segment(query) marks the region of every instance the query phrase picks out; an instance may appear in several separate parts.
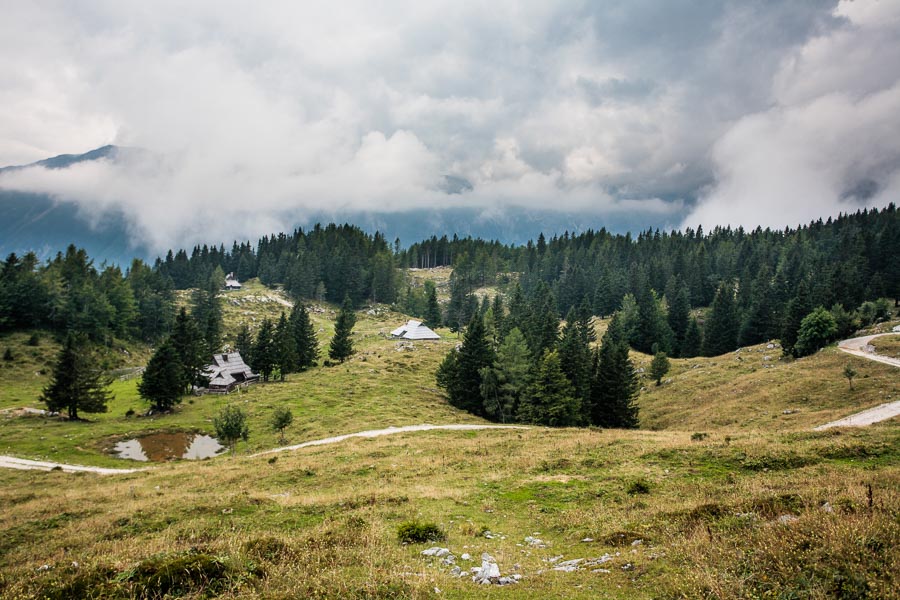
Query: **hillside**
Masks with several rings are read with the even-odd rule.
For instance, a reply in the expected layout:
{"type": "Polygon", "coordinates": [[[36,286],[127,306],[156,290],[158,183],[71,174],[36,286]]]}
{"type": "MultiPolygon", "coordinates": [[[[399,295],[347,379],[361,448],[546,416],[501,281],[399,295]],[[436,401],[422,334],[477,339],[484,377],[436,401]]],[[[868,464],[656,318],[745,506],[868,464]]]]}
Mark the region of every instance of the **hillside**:
{"type": "MultiPolygon", "coordinates": [[[[797,596],[818,597],[894,597],[900,568],[900,474],[896,420],[863,429],[810,432],[812,426],[898,396],[896,370],[827,349],[807,358],[784,363],[778,349],[762,345],[719,357],[676,360],[662,387],[644,378],[640,402],[643,430],[555,429],[407,433],[257,457],[249,454],[282,445],[267,423],[275,406],[290,406],[296,419],[286,434],[290,444],[369,429],[424,423],[484,423],[449,406],[434,384],[434,369],[458,338],[444,329],[440,341],[410,344],[387,339],[384,334],[408,318],[379,306],[360,310],[353,338],[358,351],[346,364],[290,375],[286,382],[255,386],[237,396],[188,398],[172,416],[126,417],[126,410],[144,411],[133,378],[116,382],[110,411],[79,424],[9,412],[0,417],[3,453],[65,462],[121,467],[135,464],[107,454],[114,441],[154,431],[212,431],[211,418],[228,402],[237,402],[249,413],[251,436],[234,457],[162,463],[145,472],[113,476],[0,470],[0,597],[117,597],[138,592],[165,571],[175,596],[198,597],[201,584],[228,597],[277,598],[300,596],[355,598],[597,597],[636,598],[797,596]],[[408,521],[435,522],[448,536],[436,545],[451,549],[462,572],[480,564],[481,552],[489,552],[504,575],[521,574],[518,584],[485,587],[452,575],[452,566],[420,554],[435,543],[399,545],[396,528],[408,521]],[[852,393],[841,371],[849,360],[858,372],[852,393]],[[581,558],[569,571],[554,569],[563,562],[581,558]]],[[[0,409],[41,406],[36,399],[46,378],[38,369],[52,360],[55,346],[49,339],[32,349],[23,333],[0,338],[20,358],[4,366],[0,409]]],[[[277,317],[288,301],[281,293],[251,281],[242,291],[224,294],[226,344],[241,323],[277,317]]],[[[310,310],[323,350],[332,335],[335,306],[320,304],[310,310]]],[[[646,369],[650,357],[635,353],[636,366],[646,369]]]]}

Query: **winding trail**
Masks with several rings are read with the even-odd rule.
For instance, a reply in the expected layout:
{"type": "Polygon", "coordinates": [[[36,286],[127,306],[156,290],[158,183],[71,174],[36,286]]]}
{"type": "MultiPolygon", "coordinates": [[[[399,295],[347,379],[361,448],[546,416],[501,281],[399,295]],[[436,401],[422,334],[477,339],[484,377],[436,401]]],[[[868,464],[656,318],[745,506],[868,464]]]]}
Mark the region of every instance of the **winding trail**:
{"type": "MultiPolygon", "coordinates": [[[[829,423],[815,427],[814,430],[819,431],[835,427],[849,427],[864,426],[892,418],[900,414],[900,401],[895,401],[877,406],[829,423]]],[[[898,334],[894,332],[886,333],[853,338],[839,342],[838,347],[843,352],[866,359],[900,368],[900,360],[875,354],[870,342],[877,337],[898,334]]]]}
{"type": "MultiPolygon", "coordinates": [[[[471,431],[489,429],[529,429],[523,426],[502,425],[459,424],[440,425],[423,424],[419,425],[406,426],[364,431],[304,442],[299,444],[271,449],[266,451],[251,455],[250,458],[315,446],[338,443],[354,437],[371,438],[401,433],[436,430],[471,431]]],[[[56,469],[60,469],[65,472],[88,472],[107,475],[126,474],[147,471],[151,467],[143,468],[127,469],[109,468],[75,465],[23,459],[10,456],[0,455],[0,468],[8,468],[22,470],[37,470],[50,471],[56,469]]]]}

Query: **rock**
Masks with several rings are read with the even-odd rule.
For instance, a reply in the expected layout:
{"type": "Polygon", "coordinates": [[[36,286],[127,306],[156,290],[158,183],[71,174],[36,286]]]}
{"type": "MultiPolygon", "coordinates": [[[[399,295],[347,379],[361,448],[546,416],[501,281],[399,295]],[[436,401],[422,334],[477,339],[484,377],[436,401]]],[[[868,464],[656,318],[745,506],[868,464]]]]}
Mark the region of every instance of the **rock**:
{"type": "Polygon", "coordinates": [[[566,572],[571,572],[575,571],[579,569],[579,564],[585,560],[580,558],[561,562],[554,566],[552,570],[566,572]]]}
{"type": "Polygon", "coordinates": [[[588,567],[597,566],[613,560],[613,556],[609,554],[605,554],[600,557],[591,559],[589,559],[583,563],[582,567],[588,567]]]}
{"type": "Polygon", "coordinates": [[[635,539],[631,544],[631,546],[639,546],[643,544],[643,540],[641,539],[635,539]]]}
{"type": "Polygon", "coordinates": [[[531,536],[526,536],[524,539],[525,543],[532,547],[541,548],[546,548],[547,546],[541,539],[531,536]]]}
{"type": "Polygon", "coordinates": [[[459,566],[455,566],[451,569],[450,574],[455,577],[459,577],[463,576],[461,568],[459,566]]]}
{"type": "Polygon", "coordinates": [[[779,524],[788,525],[795,522],[799,520],[797,516],[790,514],[785,514],[780,516],[779,516],[777,520],[779,524]]]}
{"type": "Polygon", "coordinates": [[[822,510],[827,513],[833,513],[834,511],[833,507],[832,506],[829,502],[825,502],[821,507],[822,510]]]}
{"type": "Polygon", "coordinates": [[[587,537],[581,540],[584,543],[589,543],[594,541],[594,539],[589,537],[587,537]]]}
{"type": "Polygon", "coordinates": [[[422,555],[427,556],[433,556],[438,558],[450,555],[450,551],[448,548],[436,547],[438,546],[427,549],[421,552],[422,555]]]}
{"type": "Polygon", "coordinates": [[[766,349],[770,349],[770,350],[775,348],[775,346],[773,343],[769,343],[766,345],[766,349]]]}
{"type": "Polygon", "coordinates": [[[463,553],[460,558],[461,558],[461,560],[467,561],[471,560],[472,556],[468,553],[463,553]]]}
{"type": "Polygon", "coordinates": [[[482,553],[482,564],[480,569],[475,569],[475,572],[472,578],[473,582],[481,584],[487,584],[498,583],[501,576],[499,567],[492,557],[487,553],[482,553]]]}

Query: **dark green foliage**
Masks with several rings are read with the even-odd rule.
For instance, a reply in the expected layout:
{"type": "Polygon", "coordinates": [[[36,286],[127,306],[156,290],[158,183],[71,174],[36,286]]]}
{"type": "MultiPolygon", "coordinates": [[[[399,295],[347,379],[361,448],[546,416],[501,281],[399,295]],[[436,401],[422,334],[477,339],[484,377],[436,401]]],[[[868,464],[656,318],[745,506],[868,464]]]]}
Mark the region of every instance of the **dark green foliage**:
{"type": "Polygon", "coordinates": [[[425,281],[426,299],[426,304],[424,316],[424,324],[431,328],[436,328],[441,326],[442,322],[441,313],[437,298],[436,288],[434,282],[430,281],[425,281]]]}
{"type": "Polygon", "coordinates": [[[227,405],[213,420],[213,424],[216,432],[216,436],[221,443],[231,449],[232,454],[234,454],[236,445],[239,440],[247,441],[249,438],[249,429],[246,422],[247,416],[243,410],[236,406],[232,405],[227,405]]]}
{"type": "Polygon", "coordinates": [[[187,596],[214,597],[238,588],[242,581],[260,574],[256,570],[239,568],[226,558],[191,551],[172,555],[164,554],[146,559],[129,571],[125,572],[119,578],[130,586],[130,596],[142,599],[160,599],[187,596]]]}
{"type": "Polygon", "coordinates": [[[28,346],[33,347],[37,347],[40,345],[41,339],[40,335],[37,333],[33,333],[26,342],[28,346]]]}
{"type": "Polygon", "coordinates": [[[738,341],[741,346],[753,345],[767,341],[776,337],[778,333],[773,283],[769,269],[763,266],[752,283],[749,296],[749,304],[742,320],[739,331],[738,341]]]}
{"type": "Polygon", "coordinates": [[[854,388],[852,382],[854,377],[858,374],[856,370],[852,367],[853,366],[849,363],[845,365],[842,373],[844,377],[848,379],[849,385],[851,390],[854,388]]]}
{"type": "Polygon", "coordinates": [[[11,362],[15,360],[15,358],[10,347],[6,347],[3,354],[3,360],[7,362],[11,362]]]}
{"type": "Polygon", "coordinates": [[[264,382],[269,380],[277,365],[278,358],[275,340],[275,333],[273,323],[267,318],[262,321],[251,355],[251,368],[260,374],[264,382]]]}
{"type": "Polygon", "coordinates": [[[46,404],[49,411],[67,412],[70,419],[78,419],[79,411],[87,413],[102,413],[107,411],[107,405],[111,398],[111,394],[107,389],[110,381],[98,366],[89,347],[87,339],[83,335],[69,334],[66,339],[58,355],[49,383],[44,389],[40,400],[46,404]]]}
{"type": "Polygon", "coordinates": [[[615,313],[602,340],[600,349],[594,352],[594,372],[592,380],[589,411],[591,424],[611,428],[634,428],[638,426],[638,408],[634,403],[639,390],[639,382],[628,353],[629,348],[619,313],[615,313]]]}
{"type": "Polygon", "coordinates": [[[572,391],[580,406],[587,406],[589,402],[592,372],[592,355],[590,345],[591,340],[594,336],[589,313],[572,309],[568,313],[558,346],[559,357],[562,369],[572,387],[572,391]]]}
{"type": "Polygon", "coordinates": [[[650,493],[651,489],[650,483],[645,479],[641,478],[630,482],[626,488],[626,492],[630,495],[645,495],[650,493]]]}
{"type": "Polygon", "coordinates": [[[296,366],[297,370],[301,372],[315,365],[319,357],[319,350],[318,341],[315,330],[306,307],[298,301],[292,309],[290,320],[292,328],[297,359],[296,366]]]}
{"type": "Polygon", "coordinates": [[[246,323],[243,323],[238,332],[235,341],[235,349],[245,360],[249,360],[252,354],[253,340],[252,335],[246,323]]]}
{"type": "Polygon", "coordinates": [[[546,351],[541,359],[531,380],[522,393],[517,414],[520,421],[528,423],[562,427],[576,425],[580,422],[581,403],[562,370],[558,353],[554,351],[546,351]]]}
{"type": "Polygon", "coordinates": [[[284,430],[293,423],[293,415],[289,408],[283,407],[277,407],[273,413],[270,424],[273,430],[279,432],[283,443],[284,440],[284,430]]]}
{"type": "Polygon", "coordinates": [[[298,355],[296,341],[294,331],[286,317],[283,311],[275,327],[273,338],[274,351],[276,366],[280,374],[280,379],[284,382],[286,374],[297,371],[298,355]]]}
{"type": "Polygon", "coordinates": [[[335,332],[330,344],[329,351],[329,357],[342,363],[353,354],[352,330],[356,322],[356,318],[351,300],[348,296],[344,301],[336,321],[335,328],[335,332]]]}
{"type": "Polygon", "coordinates": [[[850,337],[858,328],[860,323],[856,315],[848,312],[839,304],[834,304],[830,311],[835,321],[837,329],[836,336],[838,339],[850,337]]]}
{"type": "Polygon", "coordinates": [[[541,357],[545,351],[556,349],[559,333],[559,321],[555,299],[549,287],[545,284],[541,283],[528,303],[528,316],[524,323],[525,327],[523,330],[533,357],[541,357]]]}
{"type": "Polygon", "coordinates": [[[223,326],[221,305],[217,297],[222,285],[215,276],[210,276],[203,286],[194,292],[192,298],[192,308],[191,315],[203,339],[205,354],[210,355],[217,353],[220,349],[222,338],[222,330],[223,326]]]}
{"type": "Polygon", "coordinates": [[[736,349],[739,326],[739,319],[734,296],[734,288],[730,284],[722,283],[716,293],[705,328],[702,351],[704,356],[717,356],[732,351],[736,349]]]}
{"type": "Polygon", "coordinates": [[[650,367],[650,375],[656,382],[657,387],[661,384],[661,380],[668,372],[670,368],[670,362],[665,352],[657,352],[652,361],[650,367]]]}
{"type": "Polygon", "coordinates": [[[658,300],[647,279],[646,275],[641,271],[638,275],[637,289],[635,293],[635,299],[637,306],[637,314],[633,329],[630,333],[630,343],[637,351],[651,354],[653,345],[657,344],[662,351],[669,351],[673,334],[658,300]]]}
{"type": "Polygon", "coordinates": [[[809,294],[808,286],[805,280],[800,282],[796,290],[796,294],[790,300],[787,305],[782,326],[780,339],[784,355],[795,355],[795,346],[799,332],[800,326],[804,317],[812,311],[813,307],[809,294]]]}
{"type": "Polygon", "coordinates": [[[175,351],[179,357],[181,369],[183,390],[188,391],[192,385],[201,385],[206,383],[202,375],[204,367],[210,362],[211,355],[207,354],[203,337],[194,320],[187,313],[183,306],[176,318],[170,339],[175,351]]]}
{"type": "Polygon", "coordinates": [[[494,352],[486,336],[483,321],[475,315],[467,327],[459,351],[451,350],[440,366],[436,375],[438,384],[447,392],[451,405],[475,414],[484,415],[484,406],[482,398],[482,369],[493,366],[494,352]]]}
{"type": "Polygon", "coordinates": [[[399,542],[405,544],[413,543],[436,542],[446,539],[446,535],[440,527],[436,523],[411,521],[405,522],[398,526],[397,535],[399,542]]]}
{"type": "Polygon", "coordinates": [[[683,358],[692,358],[700,355],[703,340],[701,331],[698,323],[695,318],[691,318],[689,322],[685,337],[680,350],[680,356],[683,358]]]}
{"type": "Polygon", "coordinates": [[[143,399],[148,401],[158,409],[164,411],[170,409],[180,402],[184,389],[184,379],[180,357],[171,339],[167,339],[156,351],[148,362],[138,386],[138,392],[143,399]]]}
{"type": "Polygon", "coordinates": [[[799,357],[812,354],[833,340],[837,331],[837,325],[831,313],[823,307],[817,307],[801,321],[801,325],[798,334],[798,338],[794,348],[794,354],[799,357]]]}
{"type": "Polygon", "coordinates": [[[667,284],[666,289],[666,298],[668,306],[667,321],[672,333],[672,350],[673,356],[680,356],[690,321],[690,293],[688,288],[678,276],[672,276],[667,284]]]}
{"type": "Polygon", "coordinates": [[[489,417],[504,423],[514,418],[521,394],[528,381],[531,364],[530,352],[524,337],[518,328],[513,328],[499,346],[494,366],[482,368],[482,392],[485,414],[489,417]],[[490,371],[493,379],[485,387],[486,370],[490,371]]]}
{"type": "Polygon", "coordinates": [[[384,250],[375,254],[371,261],[371,271],[372,275],[371,292],[371,298],[373,302],[392,303],[396,300],[397,290],[397,282],[398,278],[393,255],[389,250],[384,250]]]}

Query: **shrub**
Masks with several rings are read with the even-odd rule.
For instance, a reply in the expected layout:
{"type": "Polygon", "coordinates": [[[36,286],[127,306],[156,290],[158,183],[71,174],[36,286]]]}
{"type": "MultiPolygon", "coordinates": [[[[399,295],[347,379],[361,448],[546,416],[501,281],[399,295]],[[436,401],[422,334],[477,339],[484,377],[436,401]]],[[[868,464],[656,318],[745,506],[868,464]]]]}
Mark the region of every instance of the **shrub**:
{"type": "Polygon", "coordinates": [[[645,479],[641,478],[633,481],[627,486],[626,491],[629,495],[649,494],[651,487],[649,482],[645,479]]]}
{"type": "Polygon", "coordinates": [[[135,415],[135,410],[132,408],[131,408],[126,411],[125,416],[127,418],[129,418],[135,415]]]}
{"type": "Polygon", "coordinates": [[[691,434],[691,441],[702,441],[708,438],[708,434],[704,432],[696,432],[691,434]]]}
{"type": "Polygon", "coordinates": [[[258,572],[247,572],[233,565],[226,559],[203,553],[188,552],[171,555],[162,555],[149,558],[143,561],[132,570],[122,575],[119,579],[131,583],[133,595],[140,598],[154,598],[175,597],[192,594],[216,595],[237,588],[243,580],[250,576],[259,575],[258,572]]]}
{"type": "Polygon", "coordinates": [[[40,346],[40,337],[38,333],[33,333],[26,342],[28,346],[35,347],[40,346]]]}
{"type": "Polygon", "coordinates": [[[9,347],[6,347],[6,348],[3,355],[3,360],[9,362],[13,361],[14,359],[13,353],[9,347]]]}
{"type": "Polygon", "coordinates": [[[409,521],[401,524],[398,528],[398,540],[402,543],[418,543],[442,541],[446,539],[446,535],[437,524],[431,523],[422,523],[415,521],[409,521]]]}

